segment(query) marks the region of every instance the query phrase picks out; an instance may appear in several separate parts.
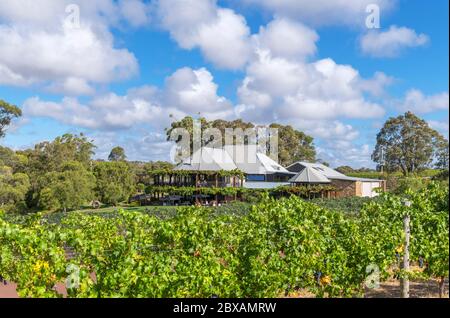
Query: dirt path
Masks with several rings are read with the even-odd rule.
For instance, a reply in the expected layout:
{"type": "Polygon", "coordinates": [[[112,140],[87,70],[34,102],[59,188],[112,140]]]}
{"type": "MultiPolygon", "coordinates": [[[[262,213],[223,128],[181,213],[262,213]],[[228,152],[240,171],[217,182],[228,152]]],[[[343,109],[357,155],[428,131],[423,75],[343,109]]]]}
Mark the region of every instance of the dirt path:
{"type": "MultiPolygon", "coordinates": [[[[429,280],[427,281],[420,281],[410,282],[410,294],[411,298],[439,298],[438,284],[436,280],[429,280]]],[[[366,289],[366,298],[400,298],[400,288],[398,280],[391,280],[381,284],[379,289],[366,289]]],[[[0,298],[18,298],[16,290],[16,284],[12,283],[5,284],[1,283],[0,286],[0,298]]],[[[297,298],[314,298],[314,295],[310,293],[300,291],[297,295],[290,295],[290,297],[297,298]]],[[[58,292],[64,295],[66,294],[64,284],[57,284],[56,289],[58,292]]],[[[449,299],[449,280],[446,278],[445,287],[445,297],[449,299]]]]}
{"type": "MultiPolygon", "coordinates": [[[[414,281],[410,282],[410,298],[439,298],[439,291],[438,284],[437,280],[424,280],[422,281],[414,281]]],[[[400,289],[400,285],[398,280],[391,280],[380,284],[380,289],[366,289],[366,298],[400,298],[401,293],[400,289]]],[[[449,299],[449,281],[450,280],[446,279],[445,284],[445,293],[444,297],[449,299]]]]}

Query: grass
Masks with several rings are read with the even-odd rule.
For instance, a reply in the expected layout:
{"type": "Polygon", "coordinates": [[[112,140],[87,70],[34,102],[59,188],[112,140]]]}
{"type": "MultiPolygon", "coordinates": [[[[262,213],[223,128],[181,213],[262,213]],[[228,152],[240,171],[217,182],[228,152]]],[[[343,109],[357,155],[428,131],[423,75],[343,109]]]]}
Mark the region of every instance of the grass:
{"type": "MultiPolygon", "coordinates": [[[[367,172],[355,172],[347,173],[348,176],[353,177],[363,178],[376,179],[383,179],[383,180],[389,177],[390,178],[404,178],[403,174],[399,171],[397,172],[387,173],[383,173],[374,171],[371,171],[367,172]]],[[[442,171],[443,170],[433,169],[425,169],[416,172],[408,177],[426,178],[430,178],[435,176],[441,173],[442,171]]]]}
{"type": "Polygon", "coordinates": [[[323,199],[314,199],[309,202],[316,204],[321,207],[332,210],[337,211],[350,215],[357,216],[362,208],[365,204],[375,200],[379,200],[378,196],[374,198],[362,197],[347,197],[349,198],[323,199]]]}
{"type": "MultiPolygon", "coordinates": [[[[118,210],[124,210],[130,212],[142,213],[151,215],[161,219],[168,219],[176,216],[178,209],[184,207],[172,206],[132,206],[124,204],[116,207],[106,207],[95,209],[88,207],[79,210],[66,212],[42,212],[45,218],[51,223],[60,223],[68,214],[77,213],[89,214],[108,218],[113,218],[118,216],[118,210]]],[[[346,215],[357,216],[359,212],[364,204],[377,199],[353,197],[352,198],[330,199],[313,199],[308,201],[321,207],[345,213],[346,215]]],[[[247,214],[250,210],[252,203],[235,201],[220,207],[206,207],[213,212],[213,215],[225,215],[242,216],[247,214]]],[[[35,213],[25,215],[11,214],[7,214],[6,218],[9,222],[18,223],[23,223],[35,213]]]]}
{"type": "MultiPolygon", "coordinates": [[[[63,219],[70,214],[77,213],[89,214],[109,218],[117,217],[119,209],[124,211],[148,214],[163,219],[167,219],[176,216],[178,209],[184,207],[174,206],[133,206],[123,205],[125,206],[110,207],[98,208],[100,209],[84,208],[79,210],[66,212],[58,212],[48,213],[42,212],[45,218],[51,223],[60,223],[62,219],[63,219]]],[[[246,214],[250,209],[251,204],[243,202],[234,202],[218,207],[207,207],[216,215],[233,215],[237,216],[246,214]]],[[[22,215],[14,214],[7,214],[5,218],[7,221],[15,223],[23,223],[35,213],[31,214],[22,215]]]]}

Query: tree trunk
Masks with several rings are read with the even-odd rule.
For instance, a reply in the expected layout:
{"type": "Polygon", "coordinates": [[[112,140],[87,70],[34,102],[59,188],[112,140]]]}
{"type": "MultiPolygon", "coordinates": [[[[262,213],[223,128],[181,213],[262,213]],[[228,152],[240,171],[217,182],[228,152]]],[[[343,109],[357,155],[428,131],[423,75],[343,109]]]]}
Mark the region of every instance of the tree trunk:
{"type": "Polygon", "coordinates": [[[445,277],[441,277],[439,281],[439,297],[442,298],[444,297],[445,289],[445,277]]]}

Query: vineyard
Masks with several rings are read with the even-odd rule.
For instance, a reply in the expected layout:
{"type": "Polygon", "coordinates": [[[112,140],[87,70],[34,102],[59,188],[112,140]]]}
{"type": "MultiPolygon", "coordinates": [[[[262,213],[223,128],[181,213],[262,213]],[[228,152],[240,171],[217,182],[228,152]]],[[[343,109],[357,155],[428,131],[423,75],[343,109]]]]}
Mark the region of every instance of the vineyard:
{"type": "Polygon", "coordinates": [[[406,194],[412,203],[409,208],[401,202],[405,198],[383,193],[379,199],[365,202],[359,213],[348,214],[302,200],[295,196],[278,200],[267,197],[244,213],[213,213],[211,209],[199,207],[180,207],[174,215],[164,218],[139,212],[121,211],[114,217],[105,217],[83,213],[69,213],[58,222],[52,222],[37,213],[20,223],[10,220],[4,214],[0,219],[0,279],[6,282],[15,282],[20,297],[62,297],[53,287],[58,283],[66,283],[68,297],[212,297],[273,297],[288,296],[301,289],[312,293],[318,297],[363,297],[366,284],[379,276],[381,281],[394,277],[437,279],[442,283],[449,273],[449,221],[448,188],[432,182],[422,191],[406,194]],[[399,261],[404,251],[403,217],[409,214],[411,221],[411,243],[409,249],[410,257],[417,269],[406,271],[400,269],[399,261]]]}

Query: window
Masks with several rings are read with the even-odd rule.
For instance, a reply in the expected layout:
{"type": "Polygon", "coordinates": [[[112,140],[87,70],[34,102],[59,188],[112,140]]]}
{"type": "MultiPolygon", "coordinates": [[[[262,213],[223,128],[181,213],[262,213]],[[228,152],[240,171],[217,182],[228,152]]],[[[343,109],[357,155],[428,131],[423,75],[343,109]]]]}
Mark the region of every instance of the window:
{"type": "Polygon", "coordinates": [[[251,182],[252,181],[265,181],[265,175],[247,175],[247,176],[246,180],[251,182]]]}

